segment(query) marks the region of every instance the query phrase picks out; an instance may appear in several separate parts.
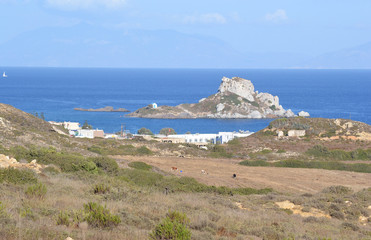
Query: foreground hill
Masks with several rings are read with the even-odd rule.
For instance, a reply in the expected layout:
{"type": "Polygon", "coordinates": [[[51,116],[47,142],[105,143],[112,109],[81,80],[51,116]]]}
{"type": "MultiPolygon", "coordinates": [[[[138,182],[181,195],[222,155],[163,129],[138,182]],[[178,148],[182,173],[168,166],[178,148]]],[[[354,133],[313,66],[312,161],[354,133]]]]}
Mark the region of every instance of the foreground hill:
{"type": "Polygon", "coordinates": [[[258,118],[294,117],[296,115],[290,110],[285,110],[279,103],[279,98],[268,93],[260,93],[254,89],[254,86],[251,81],[237,77],[230,78],[224,77],[223,78],[217,93],[206,98],[201,99],[198,103],[190,104],[181,104],[175,107],[165,106],[156,107],[152,105],[139,109],[127,115],[131,117],[152,118],[258,118]]]}

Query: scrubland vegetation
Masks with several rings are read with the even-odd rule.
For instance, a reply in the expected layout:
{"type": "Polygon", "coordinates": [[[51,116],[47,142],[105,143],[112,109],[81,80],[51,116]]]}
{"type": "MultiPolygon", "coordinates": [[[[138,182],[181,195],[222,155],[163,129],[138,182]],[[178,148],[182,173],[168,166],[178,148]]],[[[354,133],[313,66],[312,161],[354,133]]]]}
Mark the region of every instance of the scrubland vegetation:
{"type": "Polygon", "coordinates": [[[360,224],[359,216],[369,217],[370,212],[367,208],[371,201],[371,188],[356,192],[346,187],[339,186],[328,188],[317,194],[290,195],[274,192],[269,189],[258,190],[252,189],[232,189],[202,185],[193,179],[164,176],[159,173],[153,172],[150,166],[139,162],[131,164],[133,168],[120,169],[112,162],[109,167],[99,167],[97,172],[86,171],[84,168],[74,172],[45,172],[38,176],[26,170],[9,169],[1,173],[3,183],[0,188],[1,196],[0,212],[1,236],[5,239],[64,239],[69,236],[75,239],[145,239],[320,239],[369,239],[371,232],[370,226],[360,224]],[[310,211],[311,208],[320,209],[333,218],[302,217],[294,214],[289,210],[283,210],[277,207],[274,202],[288,200],[301,205],[310,211]],[[19,175],[32,180],[31,184],[19,175]],[[166,195],[165,186],[170,190],[166,195]]]}
{"type": "MultiPolygon", "coordinates": [[[[245,139],[236,139],[225,145],[209,145],[207,151],[188,144],[167,144],[150,141],[128,141],[73,139],[54,133],[47,123],[13,108],[1,116],[10,127],[2,128],[0,154],[15,157],[18,161],[29,162],[36,158],[38,163],[48,165],[39,175],[30,170],[9,168],[0,170],[0,239],[65,239],[69,237],[75,239],[203,239],[271,239],[284,240],[303,239],[307,240],[330,239],[371,239],[371,187],[356,191],[346,186],[334,186],[310,193],[277,191],[274,184],[266,188],[256,188],[216,186],[204,184],[193,178],[174,175],[137,160],[121,166],[109,156],[117,155],[140,158],[154,156],[185,156],[184,161],[191,157],[227,160],[236,164],[240,161],[242,165],[299,168],[315,168],[370,173],[370,144],[362,141],[354,142],[342,139],[325,143],[312,138],[326,134],[331,136],[340,129],[329,121],[299,119],[295,120],[289,119],[277,120],[270,125],[270,131],[261,132],[245,139]],[[273,135],[275,127],[311,130],[311,137],[277,140],[273,135]],[[281,208],[276,204],[286,200],[300,207],[302,215],[298,214],[292,209],[281,208]],[[311,216],[316,212],[320,212],[323,216],[311,216]],[[319,125],[313,129],[313,124],[319,125]]],[[[353,126],[350,131],[357,131],[353,126]]]]}

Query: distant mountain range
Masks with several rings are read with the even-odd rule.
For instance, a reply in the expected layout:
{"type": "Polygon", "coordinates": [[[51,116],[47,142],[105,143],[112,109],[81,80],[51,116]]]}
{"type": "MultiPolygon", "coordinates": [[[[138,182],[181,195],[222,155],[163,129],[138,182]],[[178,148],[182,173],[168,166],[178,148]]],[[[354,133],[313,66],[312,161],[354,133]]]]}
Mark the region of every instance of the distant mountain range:
{"type": "Polygon", "coordinates": [[[254,52],[242,52],[232,48],[229,44],[216,38],[199,35],[186,34],[171,30],[127,30],[108,29],[87,24],[79,24],[72,27],[56,27],[44,28],[24,33],[7,42],[0,44],[0,66],[42,66],[65,67],[121,67],[186,68],[371,68],[371,42],[361,46],[330,53],[315,57],[301,54],[282,52],[268,52],[264,53],[254,52]]]}

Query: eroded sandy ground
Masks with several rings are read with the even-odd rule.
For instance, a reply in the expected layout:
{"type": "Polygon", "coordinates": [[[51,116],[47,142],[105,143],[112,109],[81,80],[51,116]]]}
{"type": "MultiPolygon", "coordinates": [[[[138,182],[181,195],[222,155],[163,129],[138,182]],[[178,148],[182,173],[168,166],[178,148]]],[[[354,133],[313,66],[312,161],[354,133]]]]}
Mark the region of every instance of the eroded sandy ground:
{"type": "Polygon", "coordinates": [[[264,167],[250,167],[238,165],[239,160],[202,158],[157,157],[119,156],[113,156],[117,161],[122,164],[133,161],[141,161],[178,176],[187,176],[192,177],[203,183],[210,185],[234,187],[272,188],[277,191],[297,193],[299,192],[306,193],[316,193],[327,187],[335,185],[341,185],[353,188],[356,191],[366,188],[371,187],[371,174],[342,171],[315,169],[284,168],[264,167]],[[238,176],[234,179],[231,177],[234,173],[238,176]],[[202,174],[201,170],[205,170],[208,174],[202,174]],[[179,168],[173,172],[172,167],[179,168]]]}

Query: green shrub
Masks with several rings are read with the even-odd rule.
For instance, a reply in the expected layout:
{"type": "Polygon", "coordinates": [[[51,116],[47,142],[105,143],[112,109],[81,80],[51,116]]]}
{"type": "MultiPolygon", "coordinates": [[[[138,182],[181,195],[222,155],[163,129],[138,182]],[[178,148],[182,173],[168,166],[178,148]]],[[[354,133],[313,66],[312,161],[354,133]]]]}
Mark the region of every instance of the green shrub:
{"type": "Polygon", "coordinates": [[[24,159],[30,161],[37,158],[38,163],[45,164],[53,164],[61,168],[63,172],[87,171],[94,173],[97,172],[97,168],[94,162],[89,161],[88,159],[78,154],[74,154],[63,152],[57,152],[53,147],[45,148],[40,148],[32,146],[28,149],[19,146],[10,149],[8,154],[18,159],[24,159]]]}
{"type": "Polygon", "coordinates": [[[227,152],[223,146],[218,145],[214,145],[211,149],[210,156],[216,158],[230,158],[234,155],[232,154],[227,152]]]}
{"type": "Polygon", "coordinates": [[[96,158],[91,158],[89,159],[90,161],[95,163],[98,168],[103,170],[104,171],[108,173],[114,173],[118,171],[119,167],[116,161],[113,159],[106,157],[94,157],[96,158]]]}
{"type": "Polygon", "coordinates": [[[278,135],[276,131],[264,130],[266,131],[259,131],[259,134],[265,136],[277,136],[278,135]]]}
{"type": "Polygon", "coordinates": [[[162,191],[166,188],[171,191],[182,192],[200,192],[215,193],[223,195],[240,194],[238,195],[261,194],[265,194],[272,191],[272,189],[268,189],[238,188],[220,187],[210,186],[200,183],[193,178],[189,177],[184,177],[164,176],[156,172],[134,169],[123,169],[119,172],[118,177],[120,179],[132,183],[139,186],[146,187],[155,188],[162,191]]]}
{"type": "Polygon", "coordinates": [[[233,139],[228,142],[228,145],[237,145],[237,146],[241,145],[240,139],[236,138],[233,139]]]}
{"type": "Polygon", "coordinates": [[[265,194],[269,193],[273,191],[271,188],[258,189],[250,188],[232,188],[232,193],[235,194],[243,195],[260,194],[265,194]]]}
{"type": "Polygon", "coordinates": [[[92,146],[87,148],[88,151],[94,152],[99,154],[103,154],[105,153],[103,149],[100,147],[98,146],[94,146],[94,145],[92,146]]]}
{"type": "Polygon", "coordinates": [[[30,198],[33,198],[44,199],[47,192],[47,189],[45,185],[41,183],[37,183],[30,186],[29,185],[25,191],[26,196],[30,198]]]}
{"type": "Polygon", "coordinates": [[[41,170],[45,173],[57,174],[61,172],[60,171],[57,167],[53,166],[48,166],[44,168],[41,170]]]}
{"type": "Polygon", "coordinates": [[[340,186],[331,186],[322,190],[323,193],[328,193],[340,195],[349,194],[350,194],[354,191],[351,188],[339,185],[340,186]]]}
{"type": "Polygon", "coordinates": [[[342,227],[346,229],[349,229],[353,231],[358,231],[360,230],[359,226],[356,225],[356,224],[348,222],[345,222],[341,224],[342,227]]]}
{"type": "Polygon", "coordinates": [[[177,134],[173,128],[164,128],[160,130],[159,134],[166,135],[175,135],[177,134]]]}
{"type": "Polygon", "coordinates": [[[330,150],[323,146],[319,145],[315,145],[315,146],[309,149],[306,153],[309,155],[316,157],[322,158],[326,158],[338,160],[371,160],[371,149],[363,150],[364,149],[359,149],[352,151],[346,151],[337,149],[335,150],[330,150]]]}
{"type": "Polygon", "coordinates": [[[100,184],[96,184],[93,188],[94,195],[95,194],[104,194],[110,192],[110,187],[102,183],[100,184]]]}
{"type": "Polygon", "coordinates": [[[91,173],[97,173],[98,171],[98,169],[95,163],[90,161],[83,161],[82,163],[75,165],[73,165],[75,169],[75,171],[82,170],[84,170],[91,173]]]}
{"type": "Polygon", "coordinates": [[[92,125],[88,124],[87,120],[85,120],[84,125],[83,123],[82,129],[92,129],[92,125]]]}
{"type": "Polygon", "coordinates": [[[136,151],[137,155],[152,155],[153,153],[152,151],[145,146],[143,146],[139,147],[136,151]]]}
{"type": "Polygon", "coordinates": [[[345,219],[345,216],[343,212],[334,210],[330,210],[330,216],[334,218],[342,220],[345,219]]]}
{"type": "Polygon", "coordinates": [[[285,160],[271,163],[259,160],[255,161],[245,160],[239,163],[239,164],[247,166],[268,166],[277,167],[300,168],[308,168],[323,169],[330,170],[351,171],[356,172],[371,173],[371,164],[363,163],[357,163],[351,164],[343,163],[335,161],[304,161],[291,159],[289,160],[285,160]]]}
{"type": "Polygon", "coordinates": [[[148,171],[152,169],[152,166],[149,165],[143,162],[130,162],[128,165],[129,167],[134,168],[140,170],[148,171]]]}
{"type": "Polygon", "coordinates": [[[154,172],[135,169],[121,169],[119,173],[119,179],[127,181],[139,186],[147,187],[151,187],[158,186],[163,178],[164,177],[160,174],[154,172]]]}
{"type": "Polygon", "coordinates": [[[93,202],[88,202],[90,203],[84,204],[84,213],[85,215],[84,220],[88,222],[90,226],[103,228],[107,228],[111,227],[116,226],[121,222],[121,219],[116,215],[112,215],[108,209],[97,203],[93,202]]]}
{"type": "Polygon", "coordinates": [[[0,200],[0,219],[5,218],[9,217],[8,216],[6,209],[6,207],[0,200]]]}
{"type": "Polygon", "coordinates": [[[153,135],[152,131],[149,129],[143,127],[137,131],[138,134],[145,135],[153,135]]]}
{"type": "Polygon", "coordinates": [[[239,164],[247,166],[270,166],[269,162],[263,161],[265,160],[257,160],[253,161],[247,160],[245,160],[239,163],[239,164]]]}
{"type": "Polygon", "coordinates": [[[10,168],[5,168],[7,169],[0,169],[0,183],[5,181],[6,182],[16,184],[36,183],[37,182],[37,178],[36,174],[32,171],[31,170],[10,168]]]}
{"type": "Polygon", "coordinates": [[[57,217],[56,224],[59,225],[64,225],[68,227],[70,224],[70,218],[68,214],[69,213],[63,212],[65,211],[60,211],[57,217]]]}
{"type": "Polygon", "coordinates": [[[189,223],[189,219],[187,218],[185,214],[174,211],[169,211],[169,212],[165,218],[157,225],[150,235],[150,239],[158,240],[165,239],[169,240],[172,239],[187,240],[191,239],[191,233],[188,227],[189,223]]]}
{"type": "Polygon", "coordinates": [[[272,153],[272,150],[266,149],[264,149],[259,153],[263,154],[267,154],[272,153]]]}

